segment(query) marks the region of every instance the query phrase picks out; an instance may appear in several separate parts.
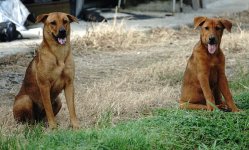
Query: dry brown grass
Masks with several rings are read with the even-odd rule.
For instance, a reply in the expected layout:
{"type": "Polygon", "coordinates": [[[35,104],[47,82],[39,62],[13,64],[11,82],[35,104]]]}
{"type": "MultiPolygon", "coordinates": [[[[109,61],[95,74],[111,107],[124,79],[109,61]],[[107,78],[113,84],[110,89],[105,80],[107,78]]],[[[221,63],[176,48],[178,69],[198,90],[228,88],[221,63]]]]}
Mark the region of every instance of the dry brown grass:
{"type": "Polygon", "coordinates": [[[138,29],[128,28],[126,25],[124,20],[123,20],[119,22],[115,21],[112,23],[108,23],[92,24],[92,26],[88,27],[85,35],[81,37],[77,36],[73,38],[73,48],[77,50],[76,51],[77,53],[81,53],[86,51],[93,50],[116,51],[123,50],[127,51],[128,50],[133,50],[138,48],[139,47],[145,47],[152,46],[159,42],[164,41],[166,41],[170,36],[174,34],[174,30],[167,29],[167,30],[156,29],[149,33],[147,32],[141,32],[136,30],[138,29]]]}
{"type": "Polygon", "coordinates": [[[78,51],[78,52],[91,49],[100,50],[122,50],[126,49],[126,50],[134,48],[134,46],[141,44],[146,38],[145,39],[145,34],[142,34],[134,30],[128,30],[125,26],[124,21],[118,23],[115,22],[111,24],[108,23],[94,24],[89,28],[88,28],[85,36],[81,37],[75,37],[74,39],[73,45],[78,51]]]}
{"type": "MultiPolygon", "coordinates": [[[[193,46],[198,40],[199,36],[197,31],[185,27],[179,31],[164,29],[155,29],[149,32],[140,32],[126,28],[123,22],[114,24],[102,24],[93,26],[84,37],[78,37],[73,42],[73,46],[77,53],[83,53],[89,50],[106,50],[108,51],[119,50],[111,53],[118,53],[123,54],[122,51],[131,50],[125,53],[134,54],[132,59],[137,59],[135,54],[142,52],[148,52],[147,57],[155,60],[142,67],[138,68],[136,63],[127,70],[117,71],[110,77],[103,77],[99,74],[99,78],[86,85],[84,80],[76,81],[76,94],[75,94],[77,113],[83,127],[99,126],[103,126],[114,123],[120,120],[137,118],[146,115],[150,115],[153,108],[158,108],[177,107],[177,103],[180,93],[181,80],[184,72],[187,60],[191,53],[193,46]],[[162,53],[163,60],[158,59],[162,53]]],[[[235,78],[236,71],[242,68],[244,72],[249,72],[248,63],[249,52],[247,47],[249,36],[248,30],[241,29],[237,29],[230,34],[225,32],[223,38],[222,46],[227,59],[227,73],[230,79],[235,78]]],[[[0,118],[1,121],[0,126],[5,133],[15,132],[15,130],[22,130],[24,126],[18,125],[14,122],[10,106],[0,106],[0,110],[2,114],[0,118]]],[[[63,106],[57,118],[61,128],[66,128],[69,124],[69,117],[64,98],[63,100],[63,106]]],[[[76,61],[76,64],[80,69],[76,72],[77,76],[83,76],[84,72],[81,72],[80,68],[81,64],[76,61]]],[[[78,60],[82,57],[78,55],[78,60]]],[[[91,79],[91,71],[89,76],[91,79]]]]}
{"type": "Polygon", "coordinates": [[[248,69],[249,63],[249,51],[248,47],[249,31],[238,27],[233,33],[225,35],[223,38],[222,44],[221,46],[226,56],[227,73],[230,78],[231,76],[231,79],[234,79],[243,75],[249,72],[249,67],[248,69]]]}
{"type": "Polygon", "coordinates": [[[159,62],[150,66],[147,68],[139,69],[135,69],[124,74],[123,76],[114,78],[111,80],[105,80],[101,82],[96,83],[91,87],[89,88],[83,93],[80,92],[81,87],[79,87],[79,93],[76,94],[79,100],[83,100],[82,103],[78,103],[78,109],[83,116],[81,118],[89,118],[83,122],[86,126],[97,123],[100,121],[104,113],[110,111],[112,114],[111,122],[122,119],[129,118],[136,118],[142,115],[147,115],[151,113],[151,109],[157,107],[171,107],[176,106],[176,100],[179,94],[180,84],[179,85],[180,76],[178,71],[174,67],[170,67],[163,62],[159,62]],[[175,76],[175,78],[170,78],[170,76],[175,76]],[[85,110],[90,110],[89,112],[85,110]]]}

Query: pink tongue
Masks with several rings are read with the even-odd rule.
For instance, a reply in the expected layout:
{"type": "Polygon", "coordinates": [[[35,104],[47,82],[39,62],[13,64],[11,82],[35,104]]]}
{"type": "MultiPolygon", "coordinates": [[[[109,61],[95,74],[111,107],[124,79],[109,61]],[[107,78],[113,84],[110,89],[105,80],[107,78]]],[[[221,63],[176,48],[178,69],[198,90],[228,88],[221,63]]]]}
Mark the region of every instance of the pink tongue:
{"type": "Polygon", "coordinates": [[[208,44],[208,50],[210,54],[212,54],[216,51],[217,47],[217,45],[215,44],[212,45],[208,44]]]}
{"type": "Polygon", "coordinates": [[[66,43],[66,38],[61,39],[63,38],[58,38],[58,42],[62,45],[66,43]]]}

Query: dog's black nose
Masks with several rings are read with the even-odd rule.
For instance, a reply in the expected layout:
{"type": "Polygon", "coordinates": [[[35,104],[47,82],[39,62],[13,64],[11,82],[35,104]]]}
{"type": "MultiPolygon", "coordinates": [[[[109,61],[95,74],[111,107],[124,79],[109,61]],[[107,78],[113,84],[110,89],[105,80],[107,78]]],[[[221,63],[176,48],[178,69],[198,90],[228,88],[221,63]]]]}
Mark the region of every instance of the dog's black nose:
{"type": "Polygon", "coordinates": [[[62,37],[66,37],[66,32],[65,28],[60,28],[59,31],[59,35],[57,36],[62,37]]]}
{"type": "Polygon", "coordinates": [[[210,37],[209,38],[209,44],[218,44],[216,42],[216,38],[212,36],[210,37]]]}

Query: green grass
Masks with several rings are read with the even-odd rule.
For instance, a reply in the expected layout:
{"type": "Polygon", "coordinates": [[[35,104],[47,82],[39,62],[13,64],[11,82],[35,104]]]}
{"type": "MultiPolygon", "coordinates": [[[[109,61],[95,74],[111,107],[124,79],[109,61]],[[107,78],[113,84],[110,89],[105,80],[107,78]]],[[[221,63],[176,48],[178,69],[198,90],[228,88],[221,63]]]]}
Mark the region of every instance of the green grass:
{"type": "Polygon", "coordinates": [[[231,88],[233,92],[238,93],[244,92],[245,91],[249,91],[249,73],[244,73],[241,71],[240,70],[237,74],[239,75],[235,75],[236,77],[237,78],[233,80],[230,84],[230,88],[231,88]]]}
{"type": "Polygon", "coordinates": [[[238,106],[244,110],[243,112],[235,113],[230,113],[218,111],[211,112],[205,111],[189,111],[174,109],[159,109],[155,110],[152,116],[137,120],[120,123],[115,126],[107,126],[100,128],[95,128],[75,131],[69,130],[64,130],[60,129],[48,132],[44,132],[44,128],[40,125],[25,128],[24,132],[6,136],[0,135],[0,150],[17,149],[97,149],[101,149],[105,150],[112,149],[116,150],[117,149],[139,149],[143,150],[150,149],[229,149],[248,149],[249,145],[249,102],[249,91],[236,96],[235,96],[238,106]]]}

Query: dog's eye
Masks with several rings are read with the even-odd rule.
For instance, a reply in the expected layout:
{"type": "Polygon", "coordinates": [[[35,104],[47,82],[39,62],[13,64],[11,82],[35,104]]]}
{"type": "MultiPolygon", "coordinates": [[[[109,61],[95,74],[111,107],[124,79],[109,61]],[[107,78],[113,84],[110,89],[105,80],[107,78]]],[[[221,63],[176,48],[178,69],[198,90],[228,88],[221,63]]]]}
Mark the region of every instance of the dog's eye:
{"type": "Polygon", "coordinates": [[[63,20],[63,24],[67,24],[69,22],[67,20],[63,20]]]}
{"type": "Polygon", "coordinates": [[[57,22],[54,21],[50,22],[52,25],[56,25],[56,23],[57,22]]]}
{"type": "Polygon", "coordinates": [[[219,31],[223,28],[220,27],[216,27],[216,30],[219,31]]]}
{"type": "Polygon", "coordinates": [[[209,27],[205,27],[205,30],[209,30],[209,27]]]}

